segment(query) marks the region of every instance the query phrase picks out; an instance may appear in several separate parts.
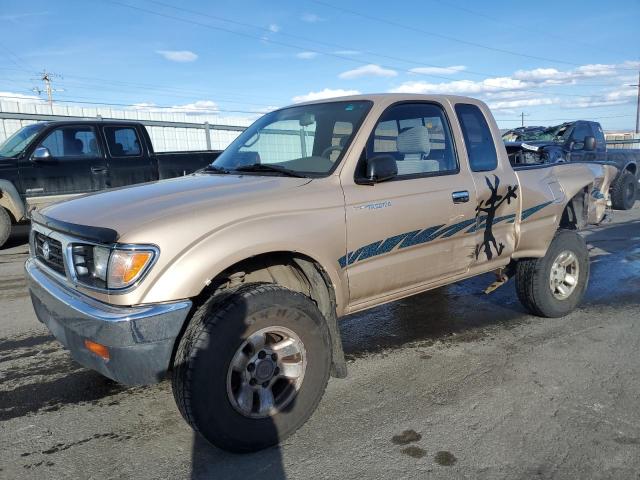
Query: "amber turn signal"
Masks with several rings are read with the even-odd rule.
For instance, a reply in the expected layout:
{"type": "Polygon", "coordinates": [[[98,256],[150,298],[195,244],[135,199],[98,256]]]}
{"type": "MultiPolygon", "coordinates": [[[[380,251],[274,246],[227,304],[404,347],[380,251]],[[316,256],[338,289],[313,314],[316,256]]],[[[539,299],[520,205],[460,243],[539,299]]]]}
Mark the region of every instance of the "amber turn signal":
{"type": "Polygon", "coordinates": [[[107,347],[101,344],[85,339],[84,344],[87,349],[105,360],[110,360],[110,355],[109,351],[107,347]]]}

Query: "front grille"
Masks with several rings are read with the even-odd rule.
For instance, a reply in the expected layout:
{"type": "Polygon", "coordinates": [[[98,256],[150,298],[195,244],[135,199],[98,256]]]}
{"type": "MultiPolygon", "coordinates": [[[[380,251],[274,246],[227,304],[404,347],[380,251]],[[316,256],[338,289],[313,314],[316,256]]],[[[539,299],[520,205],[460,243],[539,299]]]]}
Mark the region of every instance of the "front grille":
{"type": "Polygon", "coordinates": [[[64,261],[63,256],[62,246],[61,242],[38,232],[35,232],[34,239],[34,245],[36,257],[46,265],[58,273],[65,275],[64,261]]]}

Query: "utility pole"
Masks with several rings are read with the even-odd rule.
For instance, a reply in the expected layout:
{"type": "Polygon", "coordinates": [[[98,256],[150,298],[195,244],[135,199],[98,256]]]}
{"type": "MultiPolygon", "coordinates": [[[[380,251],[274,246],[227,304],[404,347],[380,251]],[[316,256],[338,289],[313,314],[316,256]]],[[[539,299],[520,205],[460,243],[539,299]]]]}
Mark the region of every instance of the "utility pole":
{"type": "Polygon", "coordinates": [[[521,127],[524,127],[524,118],[525,116],[529,116],[529,114],[525,114],[524,112],[521,112],[521,127]]]}
{"type": "MultiPolygon", "coordinates": [[[[42,74],[37,80],[43,81],[45,87],[44,91],[46,93],[48,102],[51,107],[53,103],[53,92],[61,92],[65,90],[61,89],[57,89],[53,88],[52,84],[53,78],[61,78],[61,76],[53,73],[48,72],[45,70],[43,70],[42,74]]],[[[32,90],[39,95],[43,92],[40,88],[36,87],[32,90]]]]}
{"type": "Polygon", "coordinates": [[[637,101],[636,122],[635,132],[636,134],[640,133],[640,70],[639,68],[638,77],[638,83],[634,85],[628,85],[630,86],[637,87],[637,101]]]}

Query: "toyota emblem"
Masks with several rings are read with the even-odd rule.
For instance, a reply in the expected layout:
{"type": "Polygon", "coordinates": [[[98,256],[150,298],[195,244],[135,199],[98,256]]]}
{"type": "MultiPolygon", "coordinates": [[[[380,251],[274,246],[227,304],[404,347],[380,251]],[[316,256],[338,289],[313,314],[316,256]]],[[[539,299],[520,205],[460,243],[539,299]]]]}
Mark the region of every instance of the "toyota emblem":
{"type": "Polygon", "coordinates": [[[45,260],[49,260],[50,256],[50,246],[47,240],[42,245],[42,253],[43,257],[45,260]]]}

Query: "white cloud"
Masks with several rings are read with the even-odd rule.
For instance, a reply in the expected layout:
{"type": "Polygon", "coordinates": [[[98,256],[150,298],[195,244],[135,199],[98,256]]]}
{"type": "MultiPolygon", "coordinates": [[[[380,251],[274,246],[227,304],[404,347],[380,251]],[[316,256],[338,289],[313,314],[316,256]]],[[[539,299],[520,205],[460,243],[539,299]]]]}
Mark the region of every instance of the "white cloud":
{"type": "Polygon", "coordinates": [[[558,98],[533,98],[531,99],[525,99],[515,100],[501,101],[489,103],[489,107],[493,110],[502,110],[515,108],[528,107],[547,105],[552,105],[558,103],[558,98]]]}
{"type": "Polygon", "coordinates": [[[281,29],[281,27],[279,25],[275,24],[269,24],[268,28],[270,32],[275,33],[279,32],[281,29]]]}
{"type": "Polygon", "coordinates": [[[213,114],[218,112],[219,108],[217,104],[210,100],[199,100],[191,103],[180,105],[176,105],[169,107],[159,107],[153,103],[137,103],[132,105],[130,108],[141,111],[179,113],[202,114],[213,114]]]}
{"type": "Polygon", "coordinates": [[[469,94],[477,94],[489,92],[494,92],[506,90],[515,90],[527,88],[528,84],[522,81],[508,77],[496,77],[479,81],[465,80],[437,83],[432,83],[420,81],[413,81],[405,82],[390,91],[396,93],[415,93],[422,94],[430,93],[469,94]]]}
{"type": "Polygon", "coordinates": [[[345,56],[351,56],[360,55],[361,53],[360,51],[354,50],[340,50],[332,52],[333,54],[345,56]]]}
{"type": "Polygon", "coordinates": [[[315,23],[324,21],[324,19],[316,14],[312,13],[305,13],[301,16],[301,20],[308,23],[315,23]]]}
{"type": "Polygon", "coordinates": [[[381,66],[374,64],[369,64],[358,68],[351,70],[346,71],[339,74],[339,78],[344,79],[354,79],[367,76],[388,77],[394,77],[399,74],[394,70],[382,68],[381,66]]]}
{"type": "Polygon", "coordinates": [[[552,85],[569,84],[575,84],[580,80],[598,77],[612,77],[616,75],[619,68],[626,68],[625,64],[620,65],[606,64],[588,64],[576,68],[572,70],[562,71],[555,68],[540,68],[529,70],[519,70],[514,73],[514,78],[538,84],[552,85]]]}
{"type": "Polygon", "coordinates": [[[318,56],[317,52],[308,51],[304,51],[296,54],[296,57],[300,59],[306,59],[304,60],[312,59],[318,56]]]}
{"type": "Polygon", "coordinates": [[[565,107],[570,108],[575,107],[579,108],[598,107],[622,105],[632,103],[636,101],[637,90],[631,87],[624,86],[604,93],[591,96],[586,98],[580,97],[564,104],[565,107]]]}
{"type": "Polygon", "coordinates": [[[28,95],[17,93],[5,91],[0,91],[0,99],[3,99],[7,101],[11,101],[21,103],[40,103],[45,101],[41,98],[34,95],[28,95]]]}
{"type": "Polygon", "coordinates": [[[296,96],[291,99],[295,103],[318,100],[329,98],[344,96],[357,95],[361,93],[357,90],[333,89],[326,88],[322,90],[315,92],[310,92],[304,95],[296,96]]]}
{"type": "Polygon", "coordinates": [[[192,51],[186,50],[159,50],[155,52],[162,55],[165,59],[176,62],[192,62],[198,59],[198,55],[192,51]]]}
{"type": "Polygon", "coordinates": [[[467,67],[462,65],[456,65],[458,66],[440,67],[419,67],[410,69],[410,72],[420,74],[431,75],[450,74],[454,74],[466,70],[467,67]]]}

